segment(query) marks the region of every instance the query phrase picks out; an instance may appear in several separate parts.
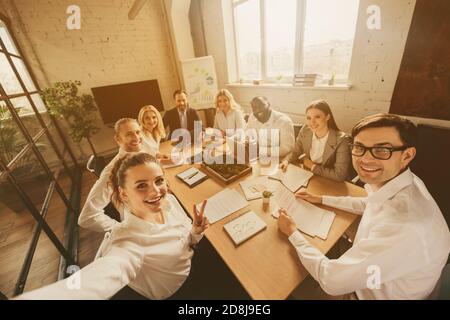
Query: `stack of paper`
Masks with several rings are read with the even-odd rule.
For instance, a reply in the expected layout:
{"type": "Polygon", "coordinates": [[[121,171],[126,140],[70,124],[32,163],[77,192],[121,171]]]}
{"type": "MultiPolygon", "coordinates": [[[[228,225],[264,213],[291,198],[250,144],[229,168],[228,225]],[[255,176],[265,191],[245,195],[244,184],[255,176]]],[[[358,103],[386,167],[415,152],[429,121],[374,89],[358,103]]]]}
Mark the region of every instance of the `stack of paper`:
{"type": "Polygon", "coordinates": [[[228,223],[224,225],[224,228],[232,239],[236,246],[240,244],[254,235],[263,230],[267,227],[266,223],[253,211],[249,211],[228,223]]]}
{"type": "Polygon", "coordinates": [[[274,197],[277,205],[274,206],[275,210],[273,210],[272,215],[278,218],[278,209],[282,208],[286,209],[287,213],[293,218],[297,225],[297,228],[303,232],[313,237],[317,236],[322,239],[326,240],[330,229],[335,217],[335,213],[320,208],[306,201],[297,198],[287,189],[280,185],[274,193],[274,197]]]}
{"type": "MultiPolygon", "coordinates": [[[[206,205],[204,214],[205,214],[211,224],[216,222],[237,211],[247,206],[249,204],[246,200],[237,190],[227,188],[209,198],[206,205]]],[[[201,203],[196,205],[198,212],[201,207],[201,203]]]]}
{"type": "Polygon", "coordinates": [[[278,170],[278,172],[269,178],[278,180],[292,192],[295,192],[303,186],[307,185],[309,180],[313,175],[313,173],[291,164],[292,165],[288,165],[287,169],[284,173],[282,170],[278,170]]]}

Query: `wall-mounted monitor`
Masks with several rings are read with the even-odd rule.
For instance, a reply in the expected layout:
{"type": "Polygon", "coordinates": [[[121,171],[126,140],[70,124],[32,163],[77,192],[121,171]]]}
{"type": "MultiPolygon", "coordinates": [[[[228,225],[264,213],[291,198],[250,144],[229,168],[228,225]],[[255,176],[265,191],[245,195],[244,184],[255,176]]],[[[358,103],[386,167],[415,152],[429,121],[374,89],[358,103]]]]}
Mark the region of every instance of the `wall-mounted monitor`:
{"type": "Polygon", "coordinates": [[[139,111],[144,105],[153,105],[160,111],[164,110],[162,99],[157,80],[150,80],[146,81],[143,81],[104,86],[91,89],[100,112],[104,124],[110,124],[115,123],[118,119],[126,117],[137,119],[139,111]]]}

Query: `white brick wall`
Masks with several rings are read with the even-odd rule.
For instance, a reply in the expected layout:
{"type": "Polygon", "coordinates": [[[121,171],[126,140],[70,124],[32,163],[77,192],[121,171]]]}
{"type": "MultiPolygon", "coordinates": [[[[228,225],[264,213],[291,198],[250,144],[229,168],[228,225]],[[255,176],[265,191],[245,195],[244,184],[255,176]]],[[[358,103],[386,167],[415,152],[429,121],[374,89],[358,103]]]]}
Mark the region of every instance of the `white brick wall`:
{"type": "MultiPolygon", "coordinates": [[[[13,0],[24,24],[22,32],[15,26],[22,47],[27,57],[32,56],[32,47],[40,63],[40,67],[46,75],[41,75],[37,66],[33,68],[42,87],[46,86],[45,76],[52,82],[68,80],[81,80],[84,92],[91,93],[90,88],[99,86],[152,79],[158,79],[164,105],[167,109],[172,106],[172,92],[179,86],[169,37],[163,9],[160,0],[149,0],[134,21],[129,21],[127,15],[133,1],[128,0],[13,0]],[[81,30],[67,30],[66,25],[67,16],[66,8],[73,3],[81,8],[81,30]],[[32,43],[27,45],[25,34],[32,43]]],[[[92,139],[99,152],[106,152],[116,147],[111,129],[99,124],[103,130],[92,139]]],[[[0,0],[7,6],[12,6],[8,0],[0,0]]],[[[84,144],[82,149],[89,154],[89,149],[84,144]]],[[[17,24],[17,20],[12,18],[13,24],[17,24]]]]}

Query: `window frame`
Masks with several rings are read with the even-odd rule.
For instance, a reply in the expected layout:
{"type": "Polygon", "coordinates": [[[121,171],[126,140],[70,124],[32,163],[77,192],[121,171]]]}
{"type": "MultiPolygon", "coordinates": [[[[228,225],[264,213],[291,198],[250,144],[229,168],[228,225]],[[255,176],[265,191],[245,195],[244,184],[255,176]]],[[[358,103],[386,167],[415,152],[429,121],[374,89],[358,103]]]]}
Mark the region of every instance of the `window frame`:
{"type": "MultiPolygon", "coordinates": [[[[266,44],[265,30],[266,26],[265,16],[266,0],[258,0],[260,9],[260,22],[261,44],[260,50],[261,54],[260,69],[261,75],[261,79],[244,79],[241,75],[241,65],[239,57],[238,33],[237,32],[235,17],[236,13],[236,7],[250,0],[232,0],[231,3],[234,43],[235,59],[237,68],[236,69],[238,82],[243,83],[250,83],[254,80],[261,80],[267,83],[292,83],[292,76],[283,76],[281,80],[277,80],[276,77],[267,77],[266,44]]],[[[303,47],[306,21],[306,0],[297,0],[296,25],[296,31],[294,49],[294,64],[293,75],[303,73],[303,67],[304,45],[303,47]]],[[[349,74],[348,74],[346,78],[341,77],[337,77],[333,80],[335,84],[347,84],[349,80],[349,74]]],[[[352,52],[350,60],[349,72],[350,72],[353,54],[352,52]]],[[[324,80],[329,80],[332,75],[325,75],[324,80]]],[[[352,50],[353,51],[354,41],[355,37],[353,37],[352,50]]],[[[360,1],[358,4],[358,11],[359,9],[360,1]]],[[[355,28],[356,30],[357,23],[355,23],[355,28]]]]}
{"type": "Polygon", "coordinates": [[[76,220],[79,210],[75,205],[75,200],[66,196],[58,180],[63,169],[72,183],[73,190],[79,190],[81,178],[78,161],[66,140],[55,118],[49,114],[50,121],[45,122],[41,115],[47,112],[47,108],[43,111],[38,109],[32,95],[40,94],[40,89],[32,70],[11,29],[11,20],[0,13],[0,20],[6,28],[8,39],[15,47],[17,54],[10,53],[2,39],[0,39],[0,53],[4,54],[14,74],[20,85],[22,92],[14,94],[8,94],[0,83],[0,103],[4,103],[8,109],[10,116],[9,120],[14,122],[18,131],[24,136],[25,142],[20,151],[7,163],[0,158],[0,183],[8,183],[12,188],[11,192],[16,193],[36,222],[20,272],[16,281],[14,296],[23,292],[31,267],[42,229],[60,254],[60,268],[58,278],[65,276],[65,268],[70,264],[75,264],[76,256],[72,253],[77,251],[75,239],[68,239],[76,236],[75,230],[76,220]],[[18,162],[31,152],[36,158],[43,172],[50,181],[44,201],[40,210],[34,203],[14,175],[13,171],[18,162]],[[66,209],[66,224],[63,229],[65,238],[62,243],[47,222],[46,217],[53,194],[58,194],[66,209]],[[45,136],[50,145],[59,160],[59,164],[54,173],[51,169],[37,146],[38,141],[45,136]],[[13,58],[20,59],[36,90],[29,91],[25,82],[14,62],[13,58]],[[30,112],[18,114],[11,100],[16,98],[26,98],[31,108],[30,112]],[[32,136],[23,121],[24,117],[35,116],[40,129],[37,133],[32,136]],[[50,133],[53,128],[57,131],[63,146],[58,147],[50,133]],[[63,154],[68,151],[73,165],[70,168],[63,154]],[[63,147],[64,151],[59,150],[63,147]]]}
{"type": "MultiPolygon", "coordinates": [[[[17,44],[17,42],[14,36],[10,31],[10,20],[6,17],[0,14],[0,20],[5,26],[8,34],[10,38],[18,53],[19,54],[15,54],[10,52],[0,46],[0,53],[4,54],[7,59],[9,55],[9,57],[19,59],[23,62],[24,66],[30,77],[30,79],[33,83],[35,90],[29,92],[21,75],[18,73],[17,68],[13,62],[12,66],[9,60],[8,61],[20,84],[22,81],[24,84],[24,91],[20,93],[10,94],[0,96],[0,101],[4,101],[18,98],[27,97],[33,109],[34,100],[32,104],[32,97],[31,96],[35,94],[39,94],[39,87],[37,83],[36,79],[34,75],[31,71],[31,69],[20,48],[17,44]]],[[[20,117],[32,116],[36,113],[31,109],[30,112],[24,113],[20,113],[20,117]]],[[[39,112],[40,113],[47,112],[47,110],[39,112]]]]}

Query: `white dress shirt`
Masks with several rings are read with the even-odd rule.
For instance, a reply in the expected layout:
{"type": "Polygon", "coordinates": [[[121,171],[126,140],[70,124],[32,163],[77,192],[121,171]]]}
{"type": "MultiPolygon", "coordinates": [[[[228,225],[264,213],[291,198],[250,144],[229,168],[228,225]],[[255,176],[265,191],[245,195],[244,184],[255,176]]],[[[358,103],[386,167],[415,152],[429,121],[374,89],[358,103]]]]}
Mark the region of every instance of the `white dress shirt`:
{"type": "MultiPolygon", "coordinates": [[[[262,128],[266,132],[268,139],[259,139],[258,142],[260,148],[269,148],[273,146],[279,146],[279,156],[283,157],[287,154],[293,150],[295,142],[293,123],[291,119],[286,115],[282,113],[272,109],[270,117],[264,124],[258,121],[253,114],[250,114],[247,124],[246,129],[255,129],[259,132],[262,128]],[[279,130],[279,141],[272,141],[270,132],[270,128],[271,129],[279,130]]],[[[259,134],[261,137],[261,132],[259,134]]]]}
{"type": "Polygon", "coordinates": [[[244,117],[241,111],[239,110],[234,109],[230,109],[226,115],[223,111],[218,110],[215,115],[214,128],[225,131],[228,129],[241,129],[245,128],[245,122],[244,117]]]}
{"type": "Polygon", "coordinates": [[[107,233],[97,255],[96,260],[67,279],[22,295],[17,299],[109,299],[122,288],[128,285],[134,290],[150,299],[165,299],[174,294],[182,285],[190,273],[191,261],[193,254],[192,246],[200,241],[202,234],[198,235],[192,233],[192,223],[174,196],[168,193],[164,213],[165,224],[152,223],[138,218],[125,209],[125,220],[114,227],[111,233],[107,233]],[[79,279],[79,287],[75,289],[69,289],[74,287],[75,279],[79,279]]]}
{"type": "Polygon", "coordinates": [[[332,295],[339,295],[355,292],[359,299],[426,299],[433,290],[447,261],[450,250],[450,232],[439,208],[427,190],[423,182],[408,169],[375,192],[367,185],[368,198],[340,197],[323,196],[323,204],[362,215],[353,246],[338,259],[329,259],[313,246],[297,231],[288,238],[294,246],[302,263],[316,281],[317,280],[324,291],[332,295]],[[381,282],[377,288],[377,277],[381,282]]]}
{"type": "Polygon", "coordinates": [[[312,138],[312,142],[310,152],[310,156],[312,161],[317,164],[321,164],[322,163],[322,159],[325,147],[328,140],[329,132],[327,132],[327,133],[324,137],[320,138],[318,138],[313,132],[312,138]]]}
{"type": "MultiPolygon", "coordinates": [[[[120,148],[118,153],[102,171],[98,179],[93,186],[90,191],[78,219],[79,226],[97,232],[105,232],[110,231],[117,221],[105,214],[104,209],[111,201],[112,189],[108,183],[111,171],[113,169],[114,165],[119,159],[128,153],[120,148]]],[[[124,210],[122,206],[117,208],[122,221],[124,217],[124,210]]],[[[146,152],[152,154],[148,146],[143,142],[142,152],[146,152]]]]}
{"type": "Polygon", "coordinates": [[[151,134],[146,135],[148,134],[143,133],[143,144],[148,152],[150,154],[155,157],[158,153],[159,152],[160,142],[155,140],[151,134]]]}
{"type": "MultiPolygon", "coordinates": [[[[113,169],[114,165],[119,159],[128,153],[120,148],[118,153],[102,171],[98,179],[93,186],[90,191],[78,219],[79,226],[97,232],[103,232],[110,231],[118,221],[111,218],[105,214],[104,209],[111,201],[112,189],[108,184],[111,171],[113,169]]],[[[118,208],[122,221],[124,216],[123,208],[118,208]]]]}

